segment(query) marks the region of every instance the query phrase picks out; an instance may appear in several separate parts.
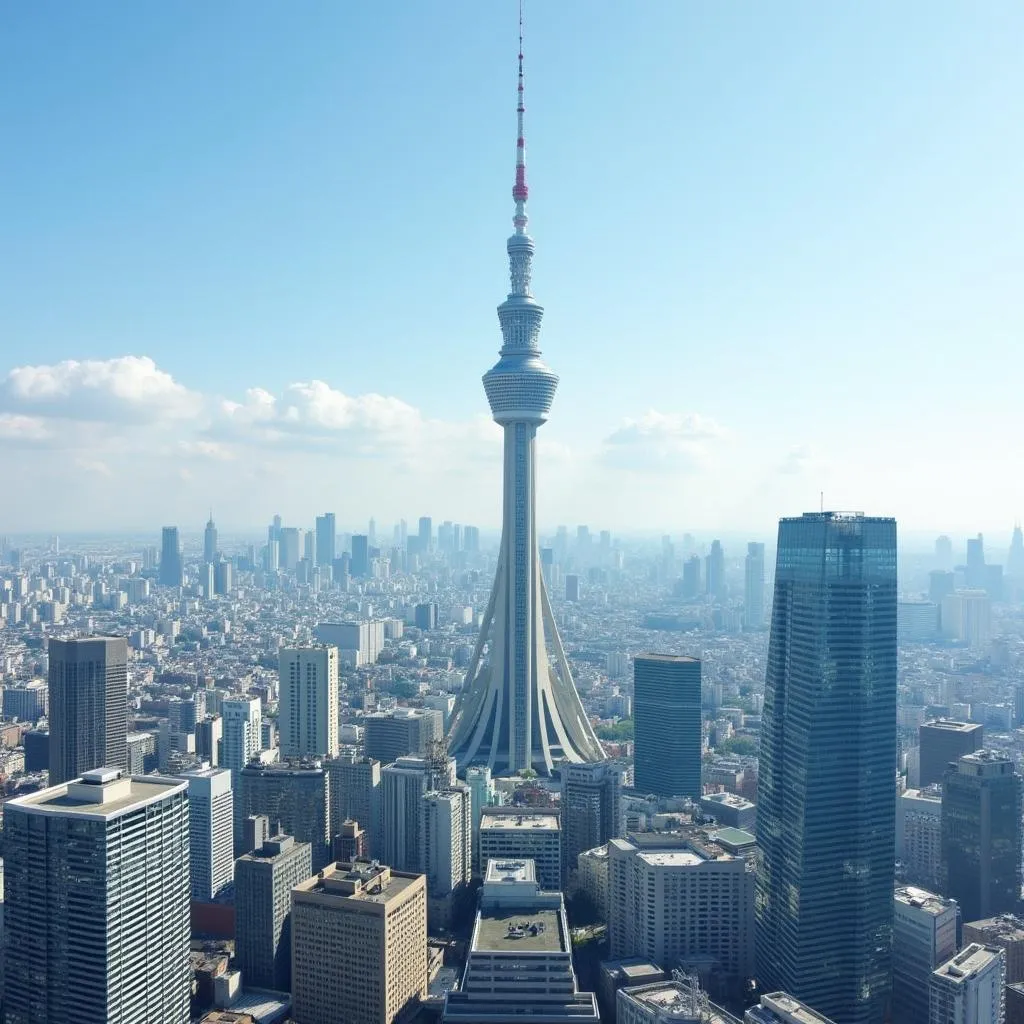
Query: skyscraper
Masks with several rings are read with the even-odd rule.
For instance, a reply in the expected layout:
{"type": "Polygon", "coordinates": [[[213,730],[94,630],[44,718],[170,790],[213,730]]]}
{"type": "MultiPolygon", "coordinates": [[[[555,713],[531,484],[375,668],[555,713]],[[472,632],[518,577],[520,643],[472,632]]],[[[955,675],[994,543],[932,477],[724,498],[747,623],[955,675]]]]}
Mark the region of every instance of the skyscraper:
{"type": "Polygon", "coordinates": [[[178,528],[173,526],[168,526],[162,528],[162,540],[159,573],[159,582],[163,585],[173,587],[180,587],[183,583],[183,570],[178,528]]]}
{"type": "Polygon", "coordinates": [[[204,562],[209,563],[213,563],[217,561],[218,545],[218,534],[216,526],[212,518],[212,510],[210,517],[205,527],[204,534],[204,562]]]}
{"type": "Polygon", "coordinates": [[[286,758],[298,758],[310,756],[330,757],[338,754],[339,744],[338,707],[338,648],[331,646],[287,647],[279,649],[279,673],[280,701],[278,721],[281,755],[286,758]]]}
{"type": "Polygon", "coordinates": [[[315,556],[316,564],[320,566],[332,566],[336,553],[336,518],[334,513],[325,513],[315,519],[315,556]]]}
{"type": "Polygon", "coordinates": [[[243,812],[243,802],[240,789],[241,772],[252,758],[262,749],[262,712],[259,698],[237,697],[223,700],[221,704],[222,723],[221,764],[231,771],[234,806],[234,830],[236,853],[247,852],[241,848],[243,812]]]}
{"type": "Polygon", "coordinates": [[[724,552],[720,540],[713,540],[710,551],[705,560],[705,582],[707,595],[716,600],[722,600],[726,597],[724,552]]]}
{"type": "Polygon", "coordinates": [[[946,878],[945,894],[960,904],[964,921],[974,921],[1017,910],[1020,900],[1022,833],[1021,810],[1022,781],[1009,756],[990,750],[980,750],[960,757],[956,764],[948,766],[943,785],[942,816],[942,856],[946,878]]]}
{"type": "Polygon", "coordinates": [[[422,798],[429,792],[451,789],[455,784],[455,763],[453,759],[435,756],[427,757],[403,756],[381,771],[382,839],[378,853],[381,859],[400,870],[419,871],[422,861],[421,836],[423,824],[422,798]]]}
{"type": "Polygon", "coordinates": [[[526,232],[528,188],[526,184],[522,42],[519,48],[514,232],[507,242],[512,290],[497,311],[503,339],[499,361],[482,379],[493,417],[504,430],[504,495],[502,536],[495,582],[449,732],[451,749],[462,769],[475,763],[488,765],[495,775],[510,775],[528,767],[548,776],[556,763],[601,760],[603,752],[580,702],[561,643],[540,567],[535,517],[535,440],[537,428],[546,421],[557,387],[558,377],[541,361],[538,340],[543,311],[529,290],[534,242],[526,232]],[[554,646],[555,671],[550,671],[544,633],[554,646]]]}
{"type": "Polygon", "coordinates": [[[100,767],[127,768],[127,641],[121,637],[93,637],[65,640],[50,639],[48,644],[49,734],[49,778],[52,785],[74,779],[86,772],[100,767]]]}
{"type": "Polygon", "coordinates": [[[369,573],[369,543],[366,535],[353,535],[351,539],[352,550],[350,568],[351,575],[355,577],[366,577],[369,573]]]}
{"type": "Polygon", "coordinates": [[[69,782],[8,801],[4,808],[5,935],[4,1024],[117,1021],[121,1024],[188,1024],[191,975],[189,952],[189,816],[185,781],[154,776],[129,779],[115,769],[102,768],[69,782]]]}
{"type": "Polygon", "coordinates": [[[420,517],[418,524],[418,530],[419,550],[421,555],[425,556],[433,549],[433,529],[431,517],[420,517]]]}
{"type": "Polygon", "coordinates": [[[325,760],[323,766],[328,775],[328,784],[330,799],[330,818],[332,832],[336,835],[341,823],[347,820],[356,820],[366,831],[367,853],[377,857],[381,836],[380,818],[381,810],[381,763],[369,757],[358,758],[351,747],[341,751],[338,757],[325,760]]]}
{"type": "Polygon", "coordinates": [[[701,661],[692,657],[663,654],[643,654],[634,658],[634,699],[635,753],[634,788],[645,794],[664,796],[688,796],[698,800],[701,795],[702,719],[701,704],[701,661]]]}
{"type": "Polygon", "coordinates": [[[845,1024],[881,1024],[890,994],[894,872],[897,657],[896,622],[896,521],[825,511],[780,521],[758,782],[757,978],[764,989],[786,991],[845,1024]]]}
{"type": "Polygon", "coordinates": [[[760,630],[764,624],[765,548],[764,543],[750,542],[745,562],[744,610],[743,617],[744,628],[748,630],[760,630]]]}
{"type": "Polygon", "coordinates": [[[608,761],[566,766],[562,772],[562,786],[561,801],[562,827],[563,881],[576,870],[578,855],[621,835],[623,773],[620,767],[608,761]]]}
{"type": "Polygon", "coordinates": [[[919,728],[919,786],[923,788],[929,785],[942,783],[949,765],[958,761],[962,755],[976,751],[982,747],[984,730],[981,724],[938,719],[923,723],[919,728]]]}
{"type": "Polygon", "coordinates": [[[230,770],[223,768],[202,768],[182,774],[188,785],[188,798],[190,841],[190,873],[192,899],[201,902],[210,902],[233,881],[233,799],[230,770]]]}

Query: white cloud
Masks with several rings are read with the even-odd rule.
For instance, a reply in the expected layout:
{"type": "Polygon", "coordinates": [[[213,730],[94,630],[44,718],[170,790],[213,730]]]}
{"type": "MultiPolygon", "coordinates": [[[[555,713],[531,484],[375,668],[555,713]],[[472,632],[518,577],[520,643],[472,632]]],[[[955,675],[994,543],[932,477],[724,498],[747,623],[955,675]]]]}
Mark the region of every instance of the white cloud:
{"type": "Polygon", "coordinates": [[[115,423],[141,423],[190,418],[196,416],[202,409],[202,398],[179,383],[168,373],[158,368],[150,357],[125,356],[106,360],[69,360],[49,365],[27,365],[13,368],[0,383],[0,407],[13,412],[28,412],[67,419],[115,423]]]}
{"type": "Polygon", "coordinates": [[[235,458],[235,454],[229,447],[222,443],[208,440],[184,440],[179,442],[178,447],[182,454],[202,459],[217,461],[231,461],[235,458]]]}
{"type": "Polygon", "coordinates": [[[602,457],[604,464],[613,468],[641,471],[667,470],[691,471],[703,468],[710,462],[712,444],[726,436],[728,432],[713,420],[696,413],[663,413],[650,409],[646,414],[636,419],[628,418],[614,431],[604,439],[602,457]]]}
{"type": "Polygon", "coordinates": [[[782,460],[778,465],[777,472],[783,475],[802,475],[818,473],[827,468],[827,462],[819,451],[810,445],[801,444],[791,447],[782,460]]]}
{"type": "Polygon", "coordinates": [[[52,436],[43,419],[38,417],[7,413],[0,413],[0,439],[11,442],[23,442],[34,443],[46,441],[52,436]]]}

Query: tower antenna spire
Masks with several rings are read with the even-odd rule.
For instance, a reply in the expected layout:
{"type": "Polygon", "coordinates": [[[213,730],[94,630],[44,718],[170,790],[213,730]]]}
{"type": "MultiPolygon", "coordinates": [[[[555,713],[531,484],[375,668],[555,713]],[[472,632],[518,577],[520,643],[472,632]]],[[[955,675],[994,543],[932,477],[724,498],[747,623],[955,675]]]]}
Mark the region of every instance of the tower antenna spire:
{"type": "Polygon", "coordinates": [[[523,0],[519,0],[519,11],[518,79],[517,84],[517,129],[515,183],[512,192],[516,207],[514,223],[517,234],[524,234],[528,220],[525,210],[525,204],[528,197],[528,187],[526,181],[526,166],[524,120],[525,108],[524,102],[523,39],[523,0]]]}

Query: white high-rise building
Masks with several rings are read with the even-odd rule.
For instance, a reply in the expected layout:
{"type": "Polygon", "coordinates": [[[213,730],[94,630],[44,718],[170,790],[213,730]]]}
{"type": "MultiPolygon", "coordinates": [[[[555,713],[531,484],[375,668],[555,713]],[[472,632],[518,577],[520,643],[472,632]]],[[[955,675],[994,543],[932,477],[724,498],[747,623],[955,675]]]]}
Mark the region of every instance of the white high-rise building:
{"type": "Polygon", "coordinates": [[[608,871],[610,956],[616,958],[639,956],[659,964],[675,964],[691,957],[716,958],[720,974],[738,983],[752,976],[754,949],[754,875],[746,861],[699,837],[640,835],[627,839],[615,838],[608,843],[608,871]]]}
{"type": "Polygon", "coordinates": [[[225,699],[221,704],[222,722],[221,765],[231,771],[233,793],[239,798],[234,801],[234,832],[236,853],[246,852],[240,848],[243,818],[240,780],[242,771],[252,758],[256,757],[262,748],[262,712],[259,698],[238,697],[225,699]]]}
{"type": "Polygon", "coordinates": [[[461,768],[485,763],[495,775],[513,775],[526,768],[548,776],[557,763],[600,760],[604,754],[576,691],[541,571],[535,516],[535,450],[537,429],[547,420],[559,379],[541,360],[538,337],[544,310],[531,293],[532,238],[526,233],[528,188],[526,182],[522,61],[520,52],[517,115],[518,125],[513,232],[507,243],[511,289],[498,311],[503,343],[497,364],[484,375],[483,383],[493,418],[504,430],[504,496],[502,536],[495,581],[450,729],[450,747],[461,768]],[[546,635],[553,646],[554,666],[548,661],[546,635]]]}
{"type": "Polygon", "coordinates": [[[422,757],[407,756],[399,758],[381,771],[381,839],[378,858],[398,871],[421,871],[422,798],[430,791],[451,789],[456,785],[455,760],[450,758],[443,762],[434,762],[422,757]]]}
{"type": "Polygon", "coordinates": [[[280,707],[278,720],[281,754],[285,758],[297,758],[309,756],[335,757],[339,750],[339,700],[338,649],[332,645],[311,647],[286,647],[279,650],[279,665],[280,707]]]}
{"type": "Polygon", "coordinates": [[[465,773],[465,781],[471,791],[472,813],[472,859],[473,873],[477,875],[483,873],[480,861],[479,840],[480,822],[484,809],[496,803],[496,791],[488,766],[470,766],[465,773]]]}
{"type": "Polygon", "coordinates": [[[930,983],[930,1013],[929,1024],[1003,1024],[1005,1017],[1004,987],[1005,965],[1004,950],[971,943],[932,973],[930,983]]]}
{"type": "Polygon", "coordinates": [[[128,778],[119,769],[99,768],[75,780],[8,801],[4,807],[5,934],[4,1020],[6,1024],[115,1021],[119,1024],[188,1024],[191,991],[189,877],[189,819],[187,785],[183,780],[151,776],[128,778]]]}
{"type": "Polygon", "coordinates": [[[451,788],[427,792],[421,799],[420,858],[420,869],[426,876],[428,900],[428,916],[432,933],[439,929],[450,929],[456,902],[465,890],[471,879],[472,823],[471,795],[468,786],[457,784],[451,788]]]}
{"type": "Polygon", "coordinates": [[[233,828],[234,812],[231,771],[225,768],[204,767],[181,775],[188,783],[190,834],[190,870],[192,899],[199,902],[211,902],[233,879],[234,866],[233,845],[233,828]]]}
{"type": "Polygon", "coordinates": [[[901,1024],[929,1024],[929,998],[930,978],[933,971],[955,954],[957,947],[957,924],[958,908],[955,902],[920,888],[903,887],[896,889],[894,901],[893,948],[893,1019],[901,1024]]]}

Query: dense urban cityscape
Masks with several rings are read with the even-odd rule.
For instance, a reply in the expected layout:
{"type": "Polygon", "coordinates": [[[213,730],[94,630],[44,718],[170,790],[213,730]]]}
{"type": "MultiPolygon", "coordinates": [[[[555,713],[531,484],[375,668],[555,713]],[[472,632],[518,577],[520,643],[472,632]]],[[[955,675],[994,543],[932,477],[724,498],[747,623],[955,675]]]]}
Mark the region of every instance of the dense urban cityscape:
{"type": "Polygon", "coordinates": [[[432,517],[415,492],[404,496],[409,518],[358,525],[312,507],[300,523],[264,508],[261,533],[218,530],[215,506],[136,536],[74,532],[74,504],[66,504],[69,532],[0,535],[0,726],[2,1019],[7,1024],[533,1024],[1024,1024],[1024,532],[1016,524],[1008,548],[951,530],[920,550],[899,541],[893,510],[779,510],[778,536],[739,539],[735,530],[617,533],[600,522],[546,529],[537,521],[538,431],[551,413],[559,378],[541,358],[542,307],[533,292],[534,241],[529,233],[522,11],[520,15],[509,294],[498,308],[502,347],[482,386],[504,442],[500,531],[432,517]]]}

